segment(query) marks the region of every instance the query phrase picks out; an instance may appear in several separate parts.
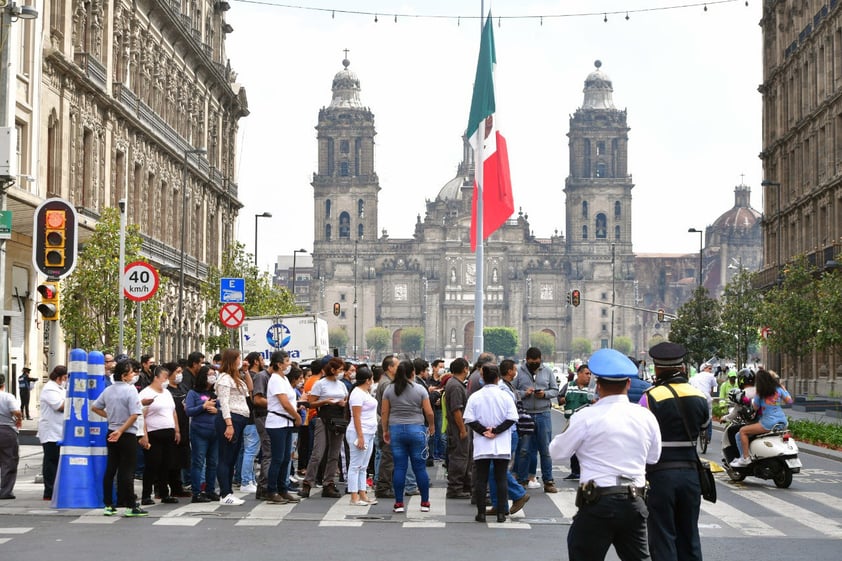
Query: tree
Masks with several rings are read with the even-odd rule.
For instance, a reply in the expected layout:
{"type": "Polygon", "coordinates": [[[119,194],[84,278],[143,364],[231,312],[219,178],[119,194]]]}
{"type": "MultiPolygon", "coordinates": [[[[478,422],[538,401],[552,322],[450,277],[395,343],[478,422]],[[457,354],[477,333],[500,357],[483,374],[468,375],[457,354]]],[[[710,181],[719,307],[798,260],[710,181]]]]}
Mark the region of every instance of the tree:
{"type": "Polygon", "coordinates": [[[688,351],[688,360],[692,363],[697,365],[711,357],[719,354],[724,345],[724,339],[721,326],[718,302],[709,297],[707,289],[699,286],[694,292],[693,298],[681,306],[677,312],[677,318],[672,321],[669,337],[670,341],[684,345],[688,351]]]}
{"type": "MultiPolygon", "coordinates": [[[[803,255],[785,266],[783,282],[769,290],[765,295],[760,317],[763,326],[770,328],[767,344],[771,350],[785,354],[792,360],[795,368],[794,376],[797,381],[801,359],[812,352],[817,342],[816,334],[823,305],[819,305],[817,287],[813,276],[816,271],[815,267],[811,266],[803,255]]],[[[796,384],[792,389],[797,393],[798,389],[796,384]]],[[[837,308],[831,313],[839,313],[837,308]]]]}
{"type": "Polygon", "coordinates": [[[816,283],[817,295],[820,306],[820,310],[817,316],[818,325],[816,342],[818,350],[826,350],[831,349],[837,352],[842,348],[842,313],[838,313],[842,308],[842,272],[837,268],[833,268],[824,273],[816,283]]]}
{"type": "Polygon", "coordinates": [[[334,348],[339,349],[341,354],[348,354],[343,352],[346,348],[349,338],[347,331],[340,327],[331,327],[328,332],[329,338],[329,345],[332,349],[334,348]]]}
{"type": "Polygon", "coordinates": [[[513,357],[517,353],[518,343],[518,337],[515,329],[506,327],[486,327],[483,329],[484,347],[485,351],[492,353],[496,356],[513,357]]]}
{"type": "Polygon", "coordinates": [[[592,345],[590,340],[586,338],[574,338],[571,343],[571,353],[577,358],[583,358],[589,356],[592,352],[592,345]]]}
{"type": "Polygon", "coordinates": [[[727,356],[735,357],[738,370],[748,362],[749,349],[758,342],[759,314],[762,300],[759,293],[753,289],[753,274],[742,267],[736,276],[726,286],[721,301],[721,313],[722,329],[725,333],[724,346],[727,356]]]}
{"type": "Polygon", "coordinates": [[[401,351],[405,353],[414,354],[419,352],[422,350],[424,341],[424,332],[422,327],[408,327],[401,330],[401,351]]]}
{"type": "Polygon", "coordinates": [[[391,335],[388,329],[381,327],[375,327],[368,330],[365,335],[366,344],[368,349],[373,352],[373,357],[378,355],[388,348],[391,342],[391,335]]]}
{"type": "Polygon", "coordinates": [[[615,337],[614,342],[613,348],[619,352],[627,356],[631,355],[634,346],[632,341],[630,337],[624,336],[615,337]]]}
{"type": "MultiPolygon", "coordinates": [[[[75,271],[61,282],[61,308],[60,323],[63,329],[67,345],[88,350],[116,350],[119,340],[119,290],[121,273],[119,269],[120,227],[120,214],[117,208],[105,208],[91,236],[80,250],[75,271]]],[[[141,348],[150,349],[154,344],[160,331],[161,295],[165,291],[166,279],[163,279],[155,296],[142,303],[141,348]]],[[[126,230],[125,251],[125,263],[142,260],[140,252],[142,241],[137,225],[129,225],[126,230]]],[[[125,299],[124,347],[133,349],[136,338],[136,322],[132,321],[137,305],[133,301],[125,299]]]]}
{"type": "MultiPolygon", "coordinates": [[[[235,242],[223,255],[221,269],[209,268],[207,281],[201,285],[202,296],[207,305],[206,323],[213,326],[219,326],[218,314],[220,309],[219,296],[219,282],[221,278],[244,278],[246,287],[244,308],[246,317],[275,316],[281,317],[301,313],[301,308],[295,304],[294,299],[287,289],[272,286],[269,275],[260,271],[254,263],[253,256],[245,252],[243,243],[235,242]]],[[[207,340],[207,348],[211,351],[230,346],[230,335],[224,332],[220,334],[211,333],[207,340]]]]}
{"type": "Polygon", "coordinates": [[[541,350],[542,356],[551,359],[555,356],[555,337],[548,333],[541,331],[537,332],[530,333],[530,346],[539,348],[541,350]]]}

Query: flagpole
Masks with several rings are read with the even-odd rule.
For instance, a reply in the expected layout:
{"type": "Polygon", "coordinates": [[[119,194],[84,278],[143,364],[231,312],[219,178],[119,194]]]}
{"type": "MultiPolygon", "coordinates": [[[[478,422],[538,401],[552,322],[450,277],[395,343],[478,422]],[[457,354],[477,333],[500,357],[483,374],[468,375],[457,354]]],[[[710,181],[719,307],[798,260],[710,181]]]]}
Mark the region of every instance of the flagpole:
{"type": "MultiPolygon", "coordinates": [[[[483,144],[485,137],[485,118],[479,124],[479,140],[477,144],[475,158],[475,180],[477,185],[476,222],[476,252],[475,275],[476,284],[475,291],[475,312],[473,346],[473,361],[477,360],[483,351],[484,343],[484,269],[483,206],[483,161],[483,144]]],[[[481,0],[481,9],[480,26],[482,38],[484,24],[483,19],[485,15],[484,6],[484,0],[481,0]]]]}

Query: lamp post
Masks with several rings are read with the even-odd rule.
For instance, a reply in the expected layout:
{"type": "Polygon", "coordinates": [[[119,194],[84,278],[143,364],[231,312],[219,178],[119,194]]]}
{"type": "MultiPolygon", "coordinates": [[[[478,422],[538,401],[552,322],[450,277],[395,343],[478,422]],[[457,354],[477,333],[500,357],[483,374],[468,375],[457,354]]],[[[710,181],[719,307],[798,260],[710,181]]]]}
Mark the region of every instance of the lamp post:
{"type": "Polygon", "coordinates": [[[271,218],[272,214],[268,212],[264,212],[261,214],[255,214],[255,226],[254,230],[255,234],[254,253],[254,263],[256,268],[258,268],[258,220],[261,218],[271,218]]]}
{"type": "Polygon", "coordinates": [[[201,155],[208,153],[203,147],[196,149],[184,149],[183,166],[182,198],[181,228],[179,278],[178,308],[177,312],[178,322],[178,327],[176,330],[176,358],[182,358],[183,326],[183,307],[185,276],[185,252],[187,225],[186,221],[187,209],[187,169],[188,157],[190,154],[201,155]]]}
{"type": "Polygon", "coordinates": [[[358,340],[358,334],[357,311],[358,306],[357,293],[357,262],[358,240],[355,240],[354,251],[354,298],[353,302],[354,322],[354,359],[358,358],[357,346],[358,340]]]}
{"type": "Polygon", "coordinates": [[[292,277],[291,288],[293,300],[293,303],[297,304],[296,287],[296,258],[298,253],[308,253],[304,248],[293,251],[293,258],[292,277]]]}
{"type": "Polygon", "coordinates": [[[700,289],[702,286],[702,281],[703,259],[703,231],[695,228],[689,228],[687,233],[697,233],[700,235],[699,264],[698,285],[700,289]]]}
{"type": "Polygon", "coordinates": [[[700,238],[698,284],[696,301],[697,303],[697,330],[698,328],[697,338],[700,354],[702,351],[702,299],[702,284],[703,278],[702,274],[703,266],[703,231],[695,228],[689,228],[687,233],[698,233],[700,238]]]}
{"type": "MultiPolygon", "coordinates": [[[[781,194],[782,188],[781,183],[768,180],[762,180],[760,186],[769,187],[777,187],[777,206],[775,214],[776,226],[776,261],[775,265],[777,270],[776,283],[780,284],[782,281],[781,252],[781,227],[782,221],[781,194]]],[[[782,376],[782,357],[779,350],[776,354],[775,369],[778,374],[782,376]]]]}

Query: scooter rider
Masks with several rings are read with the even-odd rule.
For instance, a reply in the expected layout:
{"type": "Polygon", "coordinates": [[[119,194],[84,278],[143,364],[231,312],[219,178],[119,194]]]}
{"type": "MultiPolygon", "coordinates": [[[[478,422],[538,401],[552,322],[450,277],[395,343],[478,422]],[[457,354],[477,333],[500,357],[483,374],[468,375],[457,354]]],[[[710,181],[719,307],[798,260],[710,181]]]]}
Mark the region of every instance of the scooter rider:
{"type": "Polygon", "coordinates": [[[729,391],[728,398],[733,405],[729,412],[721,418],[721,423],[731,423],[726,428],[726,434],[732,448],[728,449],[726,460],[730,461],[737,457],[741,456],[737,439],[737,435],[742,425],[755,421],[756,411],[749,405],[756,394],[755,385],[755,373],[747,367],[740,371],[737,379],[739,388],[729,391]]]}
{"type": "Polygon", "coordinates": [[[779,378],[773,373],[762,369],[757,372],[756,380],[757,386],[756,394],[751,400],[751,406],[759,411],[758,422],[743,426],[740,430],[740,438],[738,445],[742,456],[730,462],[731,467],[745,467],[751,463],[749,456],[749,436],[760,434],[773,430],[777,425],[784,429],[787,425],[787,418],[781,408],[782,403],[790,404],[794,401],[789,393],[780,383],[779,378]]]}

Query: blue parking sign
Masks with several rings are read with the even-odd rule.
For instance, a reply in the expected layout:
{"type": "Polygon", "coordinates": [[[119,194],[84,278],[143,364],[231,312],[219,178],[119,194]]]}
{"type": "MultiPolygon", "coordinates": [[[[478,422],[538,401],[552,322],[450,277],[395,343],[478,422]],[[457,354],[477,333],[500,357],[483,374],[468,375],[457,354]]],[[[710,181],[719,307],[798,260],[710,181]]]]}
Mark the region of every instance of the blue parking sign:
{"type": "Polygon", "coordinates": [[[241,304],[245,302],[245,278],[220,278],[220,303],[239,303],[241,304]]]}

